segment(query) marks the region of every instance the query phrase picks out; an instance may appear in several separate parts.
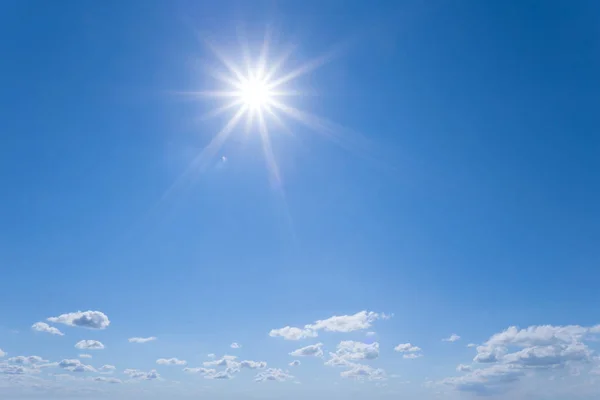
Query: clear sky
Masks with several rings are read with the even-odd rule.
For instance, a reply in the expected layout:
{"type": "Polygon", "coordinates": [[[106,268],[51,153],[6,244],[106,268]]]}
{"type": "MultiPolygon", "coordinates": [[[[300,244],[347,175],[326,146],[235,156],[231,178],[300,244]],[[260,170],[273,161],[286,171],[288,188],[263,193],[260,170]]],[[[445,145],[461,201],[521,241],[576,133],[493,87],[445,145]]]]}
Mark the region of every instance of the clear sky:
{"type": "Polygon", "coordinates": [[[593,1],[181,1],[21,1],[0,2],[0,395],[1,399],[245,399],[469,399],[474,398],[567,400],[600,398],[600,268],[600,3],[593,1]],[[260,54],[266,54],[263,72],[286,60],[265,83],[260,80],[260,54]],[[218,135],[238,112],[243,112],[236,127],[218,135]],[[211,113],[233,99],[235,106],[211,113]],[[222,62],[235,64],[240,78],[222,62]],[[268,53],[261,53],[267,31],[268,53]]]}

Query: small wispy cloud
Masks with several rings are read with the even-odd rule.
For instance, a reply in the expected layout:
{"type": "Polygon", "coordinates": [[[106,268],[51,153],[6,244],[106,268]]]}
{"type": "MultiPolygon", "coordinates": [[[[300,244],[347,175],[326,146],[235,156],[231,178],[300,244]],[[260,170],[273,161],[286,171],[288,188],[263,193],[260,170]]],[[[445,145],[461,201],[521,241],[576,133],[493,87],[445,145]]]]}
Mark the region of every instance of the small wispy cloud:
{"type": "Polygon", "coordinates": [[[235,342],[234,342],[229,346],[233,349],[238,349],[242,347],[239,343],[235,342]]]}
{"type": "Polygon", "coordinates": [[[450,337],[443,339],[442,340],[442,341],[449,342],[455,342],[459,340],[460,340],[461,337],[458,335],[453,333],[450,337]]]}
{"type": "Polygon", "coordinates": [[[129,342],[132,343],[137,343],[141,344],[157,340],[157,338],[152,336],[153,337],[145,337],[147,338],[139,337],[133,337],[128,339],[129,342]]]}

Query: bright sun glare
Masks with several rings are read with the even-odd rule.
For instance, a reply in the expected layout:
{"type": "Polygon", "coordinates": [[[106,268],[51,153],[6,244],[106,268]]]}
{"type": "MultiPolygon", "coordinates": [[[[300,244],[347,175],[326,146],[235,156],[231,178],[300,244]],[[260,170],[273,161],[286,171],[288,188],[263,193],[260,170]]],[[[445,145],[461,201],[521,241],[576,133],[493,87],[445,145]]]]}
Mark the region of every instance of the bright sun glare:
{"type": "Polygon", "coordinates": [[[255,109],[264,109],[271,101],[271,93],[268,86],[268,83],[263,80],[258,79],[249,79],[242,83],[238,95],[239,97],[248,108],[255,109]]]}
{"type": "Polygon", "coordinates": [[[196,157],[184,175],[206,168],[212,162],[224,143],[235,130],[240,121],[245,118],[245,132],[257,133],[260,137],[268,169],[274,182],[280,184],[280,174],[271,143],[271,122],[275,122],[274,128],[282,132],[290,132],[286,125],[285,118],[294,120],[317,132],[327,135],[339,143],[341,138],[337,134],[337,127],[325,120],[290,105],[289,100],[295,96],[299,96],[300,92],[292,85],[296,79],[318,68],[331,58],[331,53],[312,60],[296,68],[286,71],[284,65],[292,53],[290,48],[280,56],[269,62],[268,57],[270,43],[267,35],[264,41],[259,56],[252,62],[248,48],[244,45],[245,39],[241,37],[242,51],[236,53],[242,55],[244,64],[240,67],[213,45],[206,43],[216,57],[222,64],[222,68],[212,69],[207,67],[207,73],[219,82],[219,89],[211,91],[187,92],[183,93],[219,100],[225,99],[226,103],[211,111],[207,116],[213,117],[225,113],[231,112],[232,116],[204,149],[196,157]]]}

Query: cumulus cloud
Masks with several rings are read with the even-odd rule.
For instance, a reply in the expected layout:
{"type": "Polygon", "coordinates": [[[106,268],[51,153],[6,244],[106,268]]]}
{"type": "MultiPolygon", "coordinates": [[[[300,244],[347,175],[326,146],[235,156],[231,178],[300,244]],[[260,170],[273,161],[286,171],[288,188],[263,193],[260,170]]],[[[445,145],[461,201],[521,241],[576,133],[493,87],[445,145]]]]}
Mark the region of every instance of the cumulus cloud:
{"type": "Polygon", "coordinates": [[[280,369],[270,368],[265,371],[258,373],[255,378],[255,382],[276,381],[284,381],[289,380],[295,378],[287,372],[280,369]]]}
{"type": "Polygon", "coordinates": [[[374,368],[368,365],[354,364],[349,370],[344,371],[339,374],[345,378],[349,378],[359,380],[363,380],[380,381],[386,379],[386,375],[384,369],[374,368]]]}
{"type": "Polygon", "coordinates": [[[459,364],[456,369],[459,372],[470,372],[472,371],[472,367],[468,365],[460,364],[459,364]]]}
{"type": "Polygon", "coordinates": [[[501,393],[509,389],[510,385],[526,375],[533,375],[540,370],[553,370],[567,367],[572,371],[580,371],[582,366],[590,363],[593,359],[592,352],[583,340],[592,339],[599,330],[599,326],[585,327],[576,325],[560,326],[545,325],[541,326],[531,326],[522,330],[513,326],[493,335],[484,343],[476,348],[477,353],[473,360],[481,364],[493,364],[489,367],[477,369],[459,369],[460,372],[470,372],[464,376],[445,379],[442,383],[449,385],[460,391],[470,391],[479,394],[492,394],[501,393]]]}
{"type": "Polygon", "coordinates": [[[44,322],[38,322],[34,324],[33,324],[31,328],[35,331],[48,333],[54,335],[64,336],[64,334],[60,330],[56,328],[51,326],[44,322]]]}
{"type": "Polygon", "coordinates": [[[160,379],[160,375],[156,370],[152,370],[148,372],[141,371],[136,369],[127,369],[122,372],[127,375],[128,375],[130,379],[139,380],[155,380],[160,379]]]}
{"type": "Polygon", "coordinates": [[[298,360],[293,360],[293,361],[289,363],[289,366],[295,367],[293,366],[298,366],[302,363],[298,360]]]}
{"type": "Polygon", "coordinates": [[[81,340],[75,344],[75,347],[79,349],[92,350],[101,350],[105,348],[105,347],[101,342],[94,340],[81,340]]]}
{"type": "Polygon", "coordinates": [[[68,370],[72,372],[97,372],[95,368],[89,365],[84,365],[80,360],[76,359],[65,359],[58,363],[58,367],[68,370]]]}
{"type": "Polygon", "coordinates": [[[115,366],[106,364],[107,365],[103,365],[100,369],[99,367],[99,372],[108,374],[113,373],[116,369],[116,367],[115,366]]]}
{"type": "Polygon", "coordinates": [[[241,345],[235,342],[234,342],[229,346],[233,349],[238,349],[242,347],[241,345]]]}
{"type": "Polygon", "coordinates": [[[51,317],[47,319],[49,322],[65,324],[69,326],[86,328],[91,329],[104,329],[109,326],[110,322],[107,316],[103,313],[99,311],[86,311],[84,312],[79,311],[65,314],[63,314],[57,317],[51,317]]]}
{"type": "Polygon", "coordinates": [[[323,353],[322,348],[323,344],[321,343],[316,343],[318,344],[311,345],[297,349],[290,353],[289,354],[296,357],[303,356],[312,356],[319,357],[323,356],[323,353]]]}
{"type": "Polygon", "coordinates": [[[460,336],[456,334],[452,334],[450,337],[443,339],[442,340],[442,341],[451,342],[455,342],[459,340],[460,340],[461,337],[460,336]]]}
{"type": "Polygon", "coordinates": [[[503,393],[508,390],[509,385],[519,380],[524,374],[522,369],[508,365],[495,365],[490,367],[482,369],[478,369],[459,377],[454,377],[445,379],[440,383],[450,386],[459,391],[475,393],[481,395],[490,395],[503,393]]]}
{"type": "Polygon", "coordinates": [[[405,344],[400,344],[395,347],[394,350],[394,351],[399,352],[416,352],[421,351],[421,348],[418,347],[413,345],[410,343],[403,343],[405,344]]]}
{"type": "Polygon", "coordinates": [[[105,377],[99,376],[101,377],[94,377],[93,380],[97,382],[109,383],[114,384],[121,384],[122,382],[120,379],[112,377],[105,377]]]}
{"type": "Polygon", "coordinates": [[[287,340],[298,340],[311,337],[316,337],[317,333],[309,329],[303,329],[295,327],[286,326],[286,327],[271,330],[269,334],[272,337],[282,337],[287,340]]]}
{"type": "Polygon", "coordinates": [[[25,365],[30,364],[47,363],[48,361],[39,356],[18,356],[10,358],[7,361],[11,363],[16,364],[25,365]]]}
{"type": "Polygon", "coordinates": [[[349,340],[340,342],[337,347],[337,355],[343,358],[351,360],[358,360],[363,359],[372,360],[378,358],[379,354],[379,343],[375,342],[371,344],[366,344],[361,342],[353,341],[349,340]]]}
{"type": "Polygon", "coordinates": [[[88,354],[79,354],[79,358],[92,358],[92,355],[88,354]]]}
{"type": "Polygon", "coordinates": [[[209,374],[216,373],[216,370],[214,369],[209,369],[201,367],[189,368],[191,367],[187,367],[183,369],[184,372],[189,373],[196,373],[209,374]]]}
{"type": "Polygon", "coordinates": [[[157,361],[155,362],[160,365],[168,365],[172,366],[175,365],[179,366],[186,365],[188,361],[182,360],[177,359],[179,358],[170,358],[168,359],[163,358],[155,360],[157,361]]]}
{"type": "Polygon", "coordinates": [[[132,343],[137,343],[141,344],[157,340],[157,338],[152,336],[153,337],[142,338],[144,337],[133,337],[128,339],[129,342],[132,343]]]}
{"type": "Polygon", "coordinates": [[[269,335],[273,337],[282,337],[288,340],[297,340],[310,337],[317,337],[318,331],[322,330],[328,332],[343,332],[345,333],[354,331],[367,329],[371,327],[373,322],[378,319],[388,319],[392,316],[381,313],[362,311],[352,315],[333,316],[323,320],[318,320],[314,323],[305,325],[304,328],[293,327],[287,326],[283,328],[270,330],[269,335]]]}
{"type": "Polygon", "coordinates": [[[266,367],[267,363],[263,361],[258,361],[244,360],[239,363],[241,368],[256,369],[262,369],[266,367]]]}
{"type": "Polygon", "coordinates": [[[202,364],[206,367],[219,366],[237,366],[237,363],[234,361],[238,358],[235,356],[226,355],[219,359],[211,361],[206,361],[202,364]]]}

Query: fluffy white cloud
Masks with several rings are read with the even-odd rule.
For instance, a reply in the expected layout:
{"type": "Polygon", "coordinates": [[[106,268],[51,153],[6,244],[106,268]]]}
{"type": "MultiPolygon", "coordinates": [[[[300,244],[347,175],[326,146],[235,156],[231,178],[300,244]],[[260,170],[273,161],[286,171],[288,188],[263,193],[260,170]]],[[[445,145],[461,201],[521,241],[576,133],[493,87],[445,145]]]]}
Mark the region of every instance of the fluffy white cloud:
{"type": "Polygon", "coordinates": [[[99,311],[86,311],[84,312],[78,311],[70,313],[64,314],[57,317],[51,317],[47,319],[49,322],[65,324],[66,325],[76,327],[81,327],[91,329],[104,329],[109,326],[110,322],[107,316],[103,313],[99,311]]]}
{"type": "Polygon", "coordinates": [[[358,364],[354,364],[349,370],[344,371],[340,373],[341,377],[362,380],[380,381],[386,379],[386,375],[384,369],[377,369],[367,365],[358,364]]]}
{"type": "Polygon", "coordinates": [[[153,337],[142,338],[144,337],[133,337],[128,339],[129,342],[132,343],[137,343],[141,344],[157,340],[157,338],[152,336],[153,337]]]}
{"type": "Polygon", "coordinates": [[[295,327],[286,326],[286,327],[271,330],[269,334],[272,337],[282,337],[287,340],[298,340],[311,337],[316,337],[317,333],[309,329],[303,329],[295,327]]]}
{"type": "Polygon", "coordinates": [[[176,358],[170,358],[168,359],[163,358],[155,360],[157,361],[155,362],[160,365],[171,365],[171,366],[175,365],[179,366],[186,365],[188,361],[183,360],[180,360],[176,358]]]}
{"type": "Polygon", "coordinates": [[[103,365],[100,369],[99,367],[99,372],[108,374],[113,373],[116,369],[116,367],[115,366],[106,364],[107,365],[103,365]]]}
{"type": "Polygon", "coordinates": [[[507,355],[501,360],[505,363],[519,365],[526,367],[531,367],[554,368],[559,366],[563,366],[568,362],[587,362],[591,360],[591,352],[587,346],[582,343],[574,343],[567,345],[562,345],[538,346],[530,347],[507,355]]]}
{"type": "Polygon", "coordinates": [[[216,370],[214,369],[210,369],[199,367],[192,368],[188,367],[187,367],[183,369],[184,372],[189,373],[197,373],[208,374],[212,374],[216,373],[216,370]]]}
{"type": "Polygon", "coordinates": [[[28,373],[28,371],[25,367],[17,365],[11,365],[4,363],[5,364],[0,364],[0,372],[1,374],[10,375],[23,375],[27,373],[28,373]]]}
{"type": "Polygon", "coordinates": [[[294,378],[286,371],[280,369],[270,368],[265,371],[258,373],[255,378],[255,382],[276,381],[284,381],[289,380],[294,378]]]}
{"type": "Polygon", "coordinates": [[[470,372],[472,371],[472,367],[468,365],[460,364],[459,364],[456,369],[459,372],[470,372]]]}
{"type": "Polygon", "coordinates": [[[422,351],[420,350],[422,349],[417,346],[415,346],[410,343],[403,343],[405,344],[400,344],[395,347],[393,351],[400,352],[415,352],[422,351]]]}
{"type": "Polygon", "coordinates": [[[337,355],[343,358],[351,360],[357,360],[364,359],[371,360],[376,359],[379,355],[379,343],[375,342],[371,344],[366,344],[361,342],[353,341],[343,341],[338,344],[337,349],[337,355]]]}
{"type": "Polygon", "coordinates": [[[101,342],[94,340],[81,340],[75,344],[75,347],[79,349],[94,350],[101,350],[105,348],[105,347],[101,342]]]}
{"type": "Polygon", "coordinates": [[[136,369],[127,369],[122,372],[130,377],[129,378],[137,380],[155,380],[160,379],[160,375],[156,370],[152,370],[148,372],[141,371],[136,369]]]}
{"type": "Polygon", "coordinates": [[[229,346],[233,349],[238,349],[242,347],[241,345],[235,342],[234,342],[229,346]]]}
{"type": "Polygon", "coordinates": [[[460,340],[461,337],[460,336],[456,334],[452,334],[450,337],[443,339],[442,340],[442,341],[451,342],[455,342],[459,340],[460,340]]]}
{"type": "Polygon", "coordinates": [[[92,358],[92,355],[88,354],[79,354],[79,358],[88,358],[86,359],[92,358]]]}
{"type": "Polygon", "coordinates": [[[227,371],[219,371],[221,372],[208,373],[204,375],[205,380],[206,379],[225,380],[233,379],[232,378],[234,377],[227,371]]]}
{"type": "Polygon", "coordinates": [[[470,343],[465,347],[472,348],[474,348],[478,346],[476,345],[478,344],[470,343]]]}
{"type": "Polygon", "coordinates": [[[317,337],[318,331],[323,330],[329,332],[349,332],[366,329],[370,328],[375,320],[380,319],[389,319],[391,316],[381,313],[362,311],[352,315],[333,316],[324,320],[319,320],[311,324],[308,324],[301,328],[287,326],[283,328],[270,330],[269,335],[273,337],[282,337],[288,340],[297,340],[310,337],[317,337]]]}
{"type": "Polygon", "coordinates": [[[406,359],[414,359],[421,358],[423,355],[419,353],[410,353],[406,354],[403,354],[403,358],[406,359]]]}
{"type": "Polygon", "coordinates": [[[30,364],[47,363],[48,361],[49,360],[45,360],[41,357],[37,356],[17,356],[15,357],[9,358],[7,361],[14,364],[18,364],[23,365],[30,364]]]}
{"type": "Polygon", "coordinates": [[[316,343],[318,344],[311,345],[295,350],[289,354],[296,357],[301,356],[312,356],[319,357],[323,356],[323,353],[322,348],[323,344],[321,343],[316,343]]]}
{"type": "Polygon", "coordinates": [[[203,364],[205,367],[220,366],[224,366],[233,367],[237,366],[237,362],[234,361],[238,358],[235,356],[225,355],[220,359],[209,361],[204,362],[203,364]]]}
{"type": "Polygon", "coordinates": [[[298,366],[302,363],[298,360],[293,360],[293,361],[289,363],[289,366],[295,367],[293,366],[298,366]]]}
{"type": "Polygon", "coordinates": [[[266,362],[262,361],[257,361],[245,360],[240,362],[240,367],[242,368],[255,369],[261,369],[266,368],[267,364],[266,362]]]}
{"type": "Polygon", "coordinates": [[[4,351],[3,352],[1,348],[0,351],[0,357],[4,357],[6,354],[4,351]]]}
{"type": "Polygon", "coordinates": [[[122,382],[120,379],[112,377],[105,377],[99,376],[101,377],[94,377],[93,380],[97,382],[109,383],[114,384],[121,384],[122,382]]]}
{"type": "Polygon", "coordinates": [[[38,322],[34,324],[33,324],[31,328],[35,331],[41,332],[45,332],[54,335],[64,336],[64,334],[60,330],[56,328],[51,326],[44,322],[38,322]]]}
{"type": "Polygon", "coordinates": [[[97,372],[95,368],[89,365],[83,364],[80,360],[76,359],[65,359],[58,363],[58,367],[68,370],[72,372],[97,372]]]}
{"type": "Polygon", "coordinates": [[[440,383],[450,386],[459,391],[470,392],[481,395],[489,395],[503,393],[509,388],[509,385],[519,380],[524,374],[523,369],[509,365],[495,365],[490,367],[482,369],[478,369],[459,377],[454,377],[445,379],[440,383]]]}

